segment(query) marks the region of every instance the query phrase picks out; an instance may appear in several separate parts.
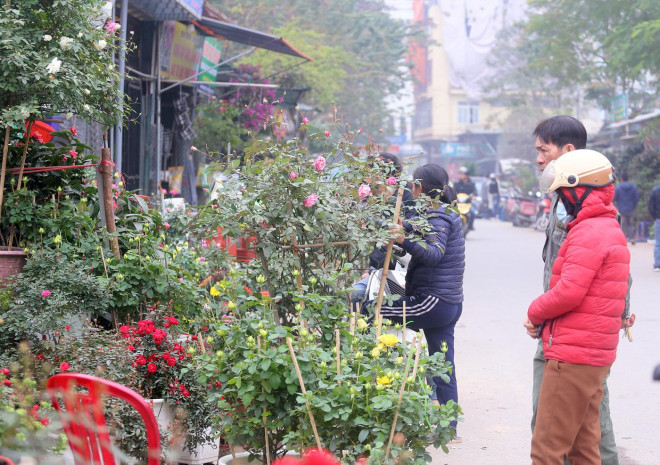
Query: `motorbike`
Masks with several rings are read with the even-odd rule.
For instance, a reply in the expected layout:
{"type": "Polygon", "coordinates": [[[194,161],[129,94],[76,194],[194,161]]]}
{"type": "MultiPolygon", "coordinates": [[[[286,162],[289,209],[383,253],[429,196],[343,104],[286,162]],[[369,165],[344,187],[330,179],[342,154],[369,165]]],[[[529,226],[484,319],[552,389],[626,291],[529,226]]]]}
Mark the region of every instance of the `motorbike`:
{"type": "Polygon", "coordinates": [[[470,195],[463,193],[457,193],[457,207],[462,221],[464,237],[466,237],[469,231],[469,221],[472,214],[472,205],[470,195]]]}
{"type": "Polygon", "coordinates": [[[517,197],[512,220],[514,226],[521,226],[523,227],[530,226],[536,222],[539,207],[536,199],[532,195],[531,191],[529,196],[521,197],[517,197]]]}
{"type": "Polygon", "coordinates": [[[551,200],[548,196],[544,196],[541,200],[539,204],[539,209],[534,227],[535,231],[536,230],[542,231],[548,228],[550,217],[551,200]]]}

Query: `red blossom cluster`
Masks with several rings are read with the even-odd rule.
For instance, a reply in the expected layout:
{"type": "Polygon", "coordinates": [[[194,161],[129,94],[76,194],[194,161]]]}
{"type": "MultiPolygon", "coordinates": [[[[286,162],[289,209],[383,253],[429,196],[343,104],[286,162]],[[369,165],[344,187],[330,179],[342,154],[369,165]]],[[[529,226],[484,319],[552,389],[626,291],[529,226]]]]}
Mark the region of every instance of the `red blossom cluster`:
{"type": "MultiPolygon", "coordinates": [[[[137,322],[135,327],[124,325],[120,326],[119,331],[123,338],[127,339],[127,350],[135,353],[133,365],[146,377],[150,377],[158,373],[168,371],[168,368],[176,366],[178,361],[185,360],[187,348],[185,342],[181,340],[178,333],[168,333],[165,329],[158,327],[153,319],[146,319],[137,322]]],[[[179,325],[178,318],[171,316],[165,316],[162,326],[166,328],[179,325]]]]}

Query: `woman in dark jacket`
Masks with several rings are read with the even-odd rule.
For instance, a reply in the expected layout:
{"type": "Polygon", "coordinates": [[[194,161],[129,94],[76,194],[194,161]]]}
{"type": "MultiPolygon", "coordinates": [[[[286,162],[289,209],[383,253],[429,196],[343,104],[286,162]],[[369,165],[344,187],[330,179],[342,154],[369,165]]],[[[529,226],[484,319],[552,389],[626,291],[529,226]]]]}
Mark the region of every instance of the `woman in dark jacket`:
{"type": "Polygon", "coordinates": [[[438,402],[443,404],[450,400],[458,402],[456,371],[454,364],[454,328],[462,313],[463,291],[463,277],[465,265],[465,244],[461,219],[458,213],[448,210],[448,205],[456,199],[456,194],[449,184],[447,172],[437,164],[428,164],[416,169],[413,174],[415,184],[412,189],[413,196],[418,197],[422,192],[434,200],[433,205],[423,213],[432,227],[432,231],[421,234],[413,230],[409,224],[403,223],[405,233],[396,238],[397,243],[412,256],[406,276],[406,295],[389,306],[383,305],[381,309],[381,316],[397,322],[402,322],[404,301],[406,305],[406,320],[410,329],[417,330],[423,329],[427,341],[430,355],[442,350],[443,341],[446,345],[445,358],[454,366],[448,384],[438,378],[434,378],[438,402]],[[418,243],[419,239],[423,239],[424,245],[418,243]]]}

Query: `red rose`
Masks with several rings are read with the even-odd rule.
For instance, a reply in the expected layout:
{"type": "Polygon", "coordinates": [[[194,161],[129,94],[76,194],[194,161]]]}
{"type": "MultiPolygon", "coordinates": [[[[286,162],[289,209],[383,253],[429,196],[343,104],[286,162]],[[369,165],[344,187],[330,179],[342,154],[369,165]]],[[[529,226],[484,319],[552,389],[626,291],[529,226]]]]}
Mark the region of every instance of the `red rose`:
{"type": "Polygon", "coordinates": [[[34,356],[36,357],[36,358],[40,360],[44,360],[45,358],[42,354],[38,354],[34,356]]]}
{"type": "Polygon", "coordinates": [[[3,382],[5,386],[12,386],[12,381],[8,379],[5,379],[3,382]]]}
{"type": "Polygon", "coordinates": [[[176,359],[173,357],[171,357],[167,359],[167,362],[168,366],[175,366],[176,364],[176,359]]]}
{"type": "Polygon", "coordinates": [[[64,362],[60,364],[60,370],[63,371],[68,371],[70,368],[70,366],[68,362],[64,362]]]}
{"type": "Polygon", "coordinates": [[[157,367],[156,364],[152,363],[149,363],[147,366],[147,370],[149,373],[153,373],[157,371],[157,367]]]}
{"type": "Polygon", "coordinates": [[[146,365],[147,361],[145,357],[141,355],[138,355],[135,360],[138,365],[146,365]]]}
{"type": "Polygon", "coordinates": [[[44,416],[40,421],[42,425],[47,426],[50,424],[50,423],[47,416],[44,416]]]}
{"type": "Polygon", "coordinates": [[[130,351],[135,351],[135,347],[132,345],[128,345],[127,348],[130,351]]]}
{"type": "Polygon", "coordinates": [[[69,331],[71,327],[69,326],[65,326],[65,330],[69,331]]]}
{"type": "Polygon", "coordinates": [[[0,370],[0,373],[4,374],[6,376],[10,374],[10,370],[6,368],[4,368],[0,370]]]}

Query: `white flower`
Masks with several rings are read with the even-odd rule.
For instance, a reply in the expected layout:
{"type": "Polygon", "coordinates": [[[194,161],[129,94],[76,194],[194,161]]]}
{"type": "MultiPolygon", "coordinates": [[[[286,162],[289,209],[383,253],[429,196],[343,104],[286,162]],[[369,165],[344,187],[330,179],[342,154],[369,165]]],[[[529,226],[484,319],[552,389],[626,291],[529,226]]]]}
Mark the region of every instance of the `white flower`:
{"type": "Polygon", "coordinates": [[[68,37],[62,37],[59,42],[60,46],[63,50],[68,50],[72,48],[73,39],[68,37]]]}
{"type": "Polygon", "coordinates": [[[80,31],[77,35],[77,38],[81,38],[83,37],[83,33],[81,32],[80,31]]]}
{"type": "Polygon", "coordinates": [[[20,114],[20,117],[23,119],[27,119],[30,115],[29,111],[25,110],[22,110],[20,114]]]}
{"type": "Polygon", "coordinates": [[[90,90],[88,89],[84,89],[83,91],[85,95],[89,95],[90,94],[90,90]]]}
{"type": "Polygon", "coordinates": [[[73,117],[73,113],[71,112],[67,112],[65,116],[67,120],[69,120],[73,117]]]}
{"type": "Polygon", "coordinates": [[[105,40],[99,40],[98,42],[94,44],[94,46],[98,51],[102,50],[106,47],[107,43],[105,40]]]}
{"type": "Polygon", "coordinates": [[[90,111],[90,106],[88,104],[84,104],[83,107],[84,110],[86,111],[90,111]]]}
{"type": "Polygon", "coordinates": [[[50,74],[54,74],[60,71],[61,66],[63,62],[56,57],[47,65],[47,72],[50,74]]]}
{"type": "Polygon", "coordinates": [[[43,36],[43,40],[48,42],[52,40],[52,36],[47,34],[43,36]]]}

